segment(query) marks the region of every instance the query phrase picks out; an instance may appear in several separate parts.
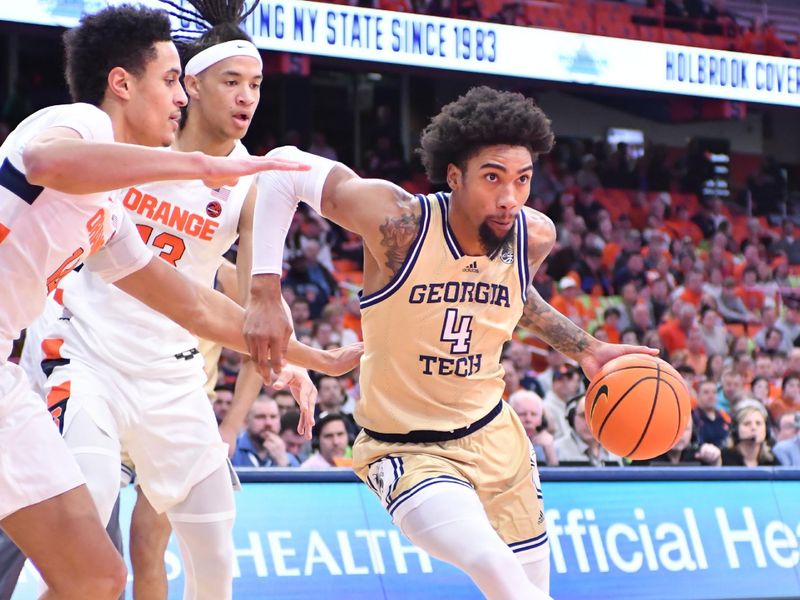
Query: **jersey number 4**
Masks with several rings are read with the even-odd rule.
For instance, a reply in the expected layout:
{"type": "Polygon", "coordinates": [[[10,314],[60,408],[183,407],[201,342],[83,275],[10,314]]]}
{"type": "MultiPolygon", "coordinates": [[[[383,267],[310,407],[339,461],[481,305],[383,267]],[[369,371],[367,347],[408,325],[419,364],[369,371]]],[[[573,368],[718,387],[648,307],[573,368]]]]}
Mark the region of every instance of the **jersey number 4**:
{"type": "Polygon", "coordinates": [[[177,263],[183,255],[185,251],[185,243],[182,238],[168,232],[161,232],[153,237],[153,227],[142,224],[137,224],[136,226],[141,237],[145,244],[149,244],[158,249],[163,250],[158,256],[174,266],[177,266],[177,263]]]}
{"type": "Polygon", "coordinates": [[[474,317],[465,315],[459,316],[457,308],[448,308],[445,312],[444,322],[441,337],[441,341],[451,342],[451,354],[468,354],[470,350],[470,345],[472,334],[471,324],[474,317]]]}

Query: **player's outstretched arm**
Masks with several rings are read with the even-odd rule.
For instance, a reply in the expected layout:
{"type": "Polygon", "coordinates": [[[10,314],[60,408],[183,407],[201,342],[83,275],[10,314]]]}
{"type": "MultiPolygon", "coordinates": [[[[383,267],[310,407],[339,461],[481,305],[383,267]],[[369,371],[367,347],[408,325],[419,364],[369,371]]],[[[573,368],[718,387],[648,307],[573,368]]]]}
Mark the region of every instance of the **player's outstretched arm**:
{"type": "MultiPolygon", "coordinates": [[[[659,351],[648,347],[605,343],[598,340],[576,325],[545,301],[532,284],[528,289],[526,302],[519,325],[527,329],[561,353],[579,363],[586,376],[590,378],[596,374],[606,362],[624,354],[639,353],[657,355],[659,351]]],[[[534,274],[551,250],[556,238],[555,227],[550,219],[537,211],[525,209],[528,228],[529,267],[534,274]]]]}
{"type": "Polygon", "coordinates": [[[272,169],[304,169],[308,167],[281,159],[264,157],[212,157],[199,152],[172,152],[130,144],[97,142],[83,139],[76,131],[65,127],[54,127],[41,133],[27,144],[22,156],[28,181],[32,184],[46,187],[70,194],[88,194],[114,190],[148,182],[175,180],[202,180],[210,187],[215,188],[236,183],[240,177],[272,169]]]}
{"type": "Polygon", "coordinates": [[[419,222],[419,206],[415,207],[410,194],[386,180],[364,180],[343,164],[306,153],[292,147],[282,147],[268,155],[310,165],[311,169],[304,173],[276,172],[263,173],[258,177],[259,193],[254,215],[253,276],[244,332],[251,354],[263,370],[270,367],[277,372],[289,337],[278,309],[283,252],[286,235],[298,202],[302,200],[319,213],[365,238],[367,261],[384,254],[393,253],[386,261],[378,260],[378,271],[390,269],[383,262],[391,262],[403,249],[393,245],[403,232],[419,222]],[[388,232],[395,220],[402,221],[395,232],[388,232]],[[265,356],[271,356],[271,365],[267,364],[265,356]]]}
{"type": "MultiPolygon", "coordinates": [[[[144,267],[114,282],[121,289],[174,321],[195,335],[221,344],[236,351],[247,353],[245,341],[241,332],[244,320],[244,310],[229,298],[215,290],[200,285],[157,257],[153,257],[144,267]]],[[[332,351],[325,351],[309,347],[292,339],[288,347],[287,358],[290,363],[329,374],[336,375],[352,370],[359,363],[361,352],[359,345],[354,345],[332,351]]]]}

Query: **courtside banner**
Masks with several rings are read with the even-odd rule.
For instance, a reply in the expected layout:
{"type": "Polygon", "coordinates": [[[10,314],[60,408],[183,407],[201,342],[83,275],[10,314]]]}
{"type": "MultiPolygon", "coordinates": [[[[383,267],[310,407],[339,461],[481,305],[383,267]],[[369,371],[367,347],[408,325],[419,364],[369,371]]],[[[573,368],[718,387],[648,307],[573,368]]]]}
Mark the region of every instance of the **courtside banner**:
{"type": "MultiPolygon", "coordinates": [[[[435,17],[297,0],[262,0],[244,26],[261,49],[428,68],[443,69],[685,95],[792,106],[800,106],[800,64],[798,60],[615,38],[435,17]]],[[[47,25],[74,26],[82,12],[92,12],[107,4],[120,4],[123,0],[27,0],[23,2],[0,1],[0,19],[47,25]]],[[[179,23],[190,35],[196,27],[187,21],[179,23]]],[[[164,7],[158,0],[144,0],[144,4],[164,7]]]]}
{"type": "MultiPolygon", "coordinates": [[[[544,474],[544,491],[551,551],[551,594],[558,600],[612,599],[695,600],[798,598],[800,594],[800,472],[749,469],[713,470],[734,477],[758,476],[762,479],[687,480],[681,469],[550,470],[544,474]]],[[[288,482],[295,474],[250,473],[248,479],[271,478],[269,483],[247,483],[237,497],[238,515],[235,528],[236,561],[234,599],[320,599],[479,599],[483,597],[461,572],[414,547],[391,523],[375,496],[349,473],[334,476],[332,482],[312,482],[307,471],[300,482],[288,482]]],[[[181,598],[182,570],[177,548],[173,541],[167,556],[171,598],[181,598]]],[[[34,571],[28,566],[14,600],[37,598],[39,590],[34,571]]],[[[134,495],[130,489],[123,490],[123,530],[127,532],[134,495]]]]}

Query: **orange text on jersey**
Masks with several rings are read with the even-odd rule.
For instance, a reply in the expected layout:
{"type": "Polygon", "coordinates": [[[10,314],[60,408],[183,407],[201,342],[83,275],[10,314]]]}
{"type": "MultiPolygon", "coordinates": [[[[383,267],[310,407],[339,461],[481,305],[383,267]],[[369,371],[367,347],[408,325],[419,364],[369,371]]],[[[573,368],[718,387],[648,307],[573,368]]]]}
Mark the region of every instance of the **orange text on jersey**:
{"type": "Polygon", "coordinates": [[[103,236],[104,230],[105,213],[104,209],[100,209],[87,223],[86,226],[89,237],[90,245],[90,249],[89,254],[91,255],[102,247],[105,241],[103,236]]]}
{"type": "Polygon", "coordinates": [[[142,192],[134,187],[130,187],[123,200],[123,205],[128,209],[151,220],[160,222],[164,225],[175,229],[189,236],[198,238],[202,240],[211,240],[215,231],[219,227],[219,223],[173,205],[166,201],[162,201],[151,195],[142,192]]]}

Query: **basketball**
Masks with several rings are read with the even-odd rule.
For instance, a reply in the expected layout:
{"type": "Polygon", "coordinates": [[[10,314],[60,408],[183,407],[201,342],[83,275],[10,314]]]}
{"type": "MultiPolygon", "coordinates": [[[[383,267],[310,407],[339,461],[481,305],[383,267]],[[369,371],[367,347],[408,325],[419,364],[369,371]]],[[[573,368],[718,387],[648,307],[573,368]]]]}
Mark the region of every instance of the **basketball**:
{"type": "Polygon", "coordinates": [[[630,354],[615,359],[607,363],[591,381],[586,394],[586,414],[591,432],[601,445],[617,455],[631,459],[643,460],[662,455],[674,446],[687,424],[691,409],[689,391],[682,377],[672,366],[659,358],[642,354],[630,354]]]}

